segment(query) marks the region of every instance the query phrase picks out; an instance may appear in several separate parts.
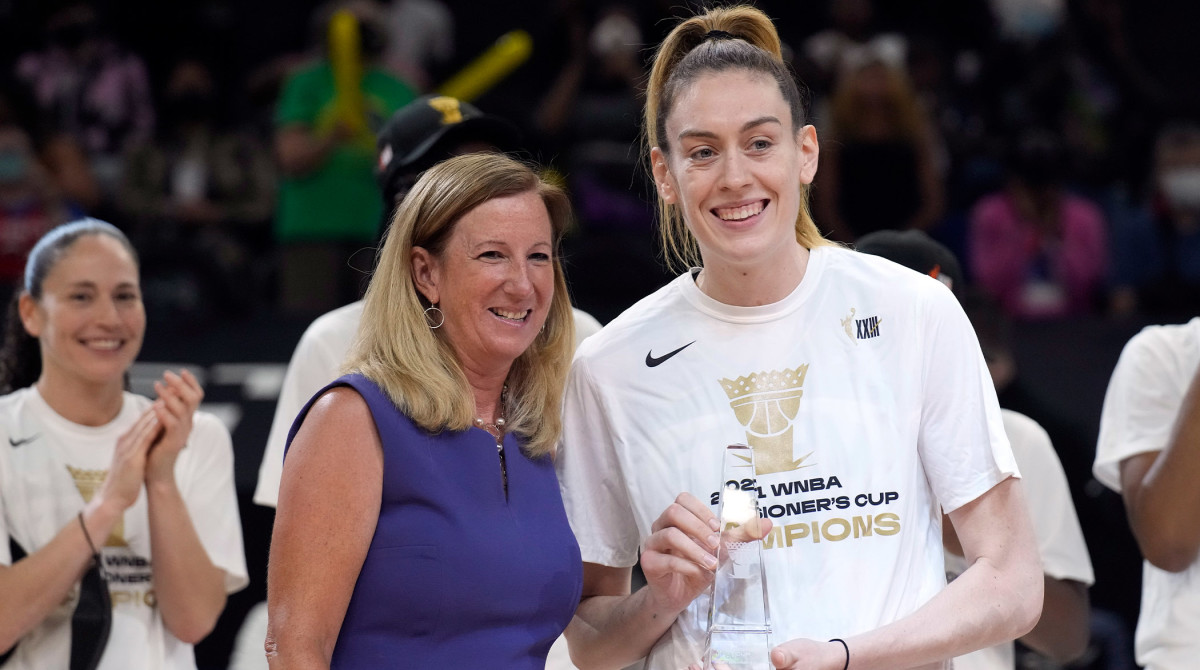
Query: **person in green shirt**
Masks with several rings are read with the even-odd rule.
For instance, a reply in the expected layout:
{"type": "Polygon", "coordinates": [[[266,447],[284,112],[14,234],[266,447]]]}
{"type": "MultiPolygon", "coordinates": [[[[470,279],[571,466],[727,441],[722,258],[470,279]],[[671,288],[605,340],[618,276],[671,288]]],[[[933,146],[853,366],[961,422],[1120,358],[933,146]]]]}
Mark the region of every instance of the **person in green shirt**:
{"type": "Polygon", "coordinates": [[[357,299],[364,272],[351,267],[350,257],[362,247],[374,245],[381,217],[381,196],[375,180],[375,135],[392,113],[417,97],[413,87],[376,65],[385,42],[377,3],[359,0],[332,5],[325,56],[293,73],[284,84],[275,115],[275,147],[282,173],[274,231],[281,251],[279,273],[279,307],[286,312],[321,312],[357,299]],[[340,37],[335,22],[346,19],[342,9],[355,19],[350,38],[340,37]],[[347,89],[347,77],[358,82],[357,90],[347,89]]]}

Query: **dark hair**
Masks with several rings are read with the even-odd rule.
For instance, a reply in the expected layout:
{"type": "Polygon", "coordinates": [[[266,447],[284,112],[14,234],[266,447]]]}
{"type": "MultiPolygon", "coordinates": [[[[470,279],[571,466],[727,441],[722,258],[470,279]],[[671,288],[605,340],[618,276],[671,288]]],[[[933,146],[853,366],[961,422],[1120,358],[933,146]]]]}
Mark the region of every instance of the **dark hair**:
{"type": "Polygon", "coordinates": [[[26,293],[35,300],[41,300],[44,280],[61,258],[79,238],[89,235],[108,235],[123,245],[137,265],[137,253],[125,234],[110,223],[91,218],[84,218],[52,228],[37,242],[28,255],[21,288],[15,292],[8,307],[3,344],[0,348],[0,394],[6,394],[31,385],[36,382],[41,372],[41,360],[38,340],[25,331],[19,312],[19,299],[26,293]]]}
{"type": "MultiPolygon", "coordinates": [[[[739,70],[763,74],[774,80],[791,111],[793,132],[797,132],[807,121],[806,97],[790,69],[783,61],[781,43],[773,23],[762,11],[749,5],[714,8],[684,21],[670,32],[656,52],[648,81],[644,122],[648,148],[657,147],[665,153],[670,153],[665,128],[667,118],[680,91],[706,73],[739,70]]],[[[698,248],[677,209],[660,200],[660,232],[668,263],[685,267],[699,264],[698,248]]],[[[808,189],[806,185],[802,191],[802,205],[796,224],[797,240],[807,248],[825,243],[808,210],[807,199],[808,189]]]]}

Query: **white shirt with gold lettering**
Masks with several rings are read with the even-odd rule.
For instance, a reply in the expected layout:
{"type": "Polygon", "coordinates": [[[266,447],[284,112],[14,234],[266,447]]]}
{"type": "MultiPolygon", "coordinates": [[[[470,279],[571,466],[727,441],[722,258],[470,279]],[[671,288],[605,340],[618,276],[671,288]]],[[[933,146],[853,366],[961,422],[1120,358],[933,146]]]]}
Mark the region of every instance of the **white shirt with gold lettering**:
{"type": "MultiPolygon", "coordinates": [[[[772,645],[794,638],[847,638],[910,614],[946,586],[940,525],[942,510],[953,511],[1018,472],[1001,421],[995,393],[972,328],[953,294],[940,282],[885,260],[837,247],[815,248],[800,286],[780,302],[758,307],[726,306],[701,293],[688,272],[628,310],[579,347],[569,378],[564,405],[564,433],[556,461],[566,508],[585,561],[616,567],[632,566],[655,518],[684,490],[716,507],[721,483],[721,455],[726,444],[745,443],[754,447],[760,510],[774,523],[763,549],[773,626],[772,645]]],[[[700,596],[649,654],[647,669],[676,670],[700,659],[710,599],[700,596]]]]}
{"type": "MultiPolygon", "coordinates": [[[[74,522],[77,514],[100,486],[109,468],[117,440],[152,403],[148,398],[126,392],[119,416],[107,425],[94,428],[73,423],[54,412],[32,386],[0,398],[0,564],[10,565],[9,536],[31,554],[49,542],[65,526],[74,522]]],[[[101,552],[114,608],[111,631],[99,670],[188,670],[196,668],[192,646],[177,639],[165,627],[155,602],[150,563],[152,559],[145,490],[105,539],[101,552]]],[[[237,591],[248,583],[234,482],[233,453],[229,433],[215,416],[197,411],[191,435],[176,464],[176,479],[196,531],[213,564],[225,571],[227,592],[237,591]]],[[[59,607],[19,641],[12,656],[2,670],[28,670],[69,667],[71,617],[78,599],[77,585],[59,607]]]]}

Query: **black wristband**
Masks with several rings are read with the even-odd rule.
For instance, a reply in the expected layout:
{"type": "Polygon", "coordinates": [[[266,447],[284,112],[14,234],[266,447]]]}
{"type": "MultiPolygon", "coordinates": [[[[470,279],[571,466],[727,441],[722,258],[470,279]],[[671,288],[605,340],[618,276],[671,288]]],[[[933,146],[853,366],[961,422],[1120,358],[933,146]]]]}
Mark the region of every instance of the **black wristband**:
{"type": "Polygon", "coordinates": [[[85,523],[82,510],[78,515],[78,519],[88,546],[94,559],[99,563],[99,553],[94,544],[85,523]]]}
{"type": "Polygon", "coordinates": [[[834,638],[829,640],[829,642],[835,642],[839,643],[843,646],[845,653],[845,662],[842,670],[848,670],[849,662],[849,651],[847,643],[842,639],[838,638],[834,638]]]}

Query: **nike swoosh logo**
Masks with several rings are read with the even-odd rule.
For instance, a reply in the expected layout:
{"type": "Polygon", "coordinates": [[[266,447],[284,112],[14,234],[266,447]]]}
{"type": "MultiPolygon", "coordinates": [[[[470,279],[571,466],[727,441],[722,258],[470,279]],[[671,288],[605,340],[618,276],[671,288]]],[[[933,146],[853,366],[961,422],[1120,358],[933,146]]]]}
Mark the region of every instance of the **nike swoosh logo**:
{"type": "Polygon", "coordinates": [[[654,357],[651,350],[648,352],[645,359],[645,364],[649,367],[655,367],[665,362],[695,342],[694,340],[660,357],[654,357]]]}
{"type": "Polygon", "coordinates": [[[10,445],[14,448],[19,447],[36,439],[41,436],[38,433],[29,437],[22,439],[15,439],[9,436],[9,441],[10,445]]]}

